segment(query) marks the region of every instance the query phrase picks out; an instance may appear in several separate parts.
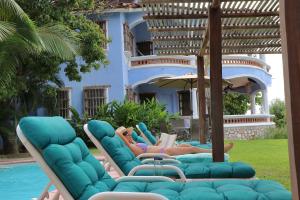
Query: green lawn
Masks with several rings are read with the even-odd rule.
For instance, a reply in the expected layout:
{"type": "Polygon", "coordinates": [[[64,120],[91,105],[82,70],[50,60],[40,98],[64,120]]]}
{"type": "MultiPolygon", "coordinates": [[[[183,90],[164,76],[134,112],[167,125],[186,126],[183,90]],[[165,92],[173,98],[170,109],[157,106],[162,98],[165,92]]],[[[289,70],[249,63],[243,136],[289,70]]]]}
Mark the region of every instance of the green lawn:
{"type": "Polygon", "coordinates": [[[261,140],[239,141],[233,141],[235,145],[233,149],[230,152],[230,161],[240,161],[251,164],[255,168],[256,172],[256,176],[260,179],[268,179],[275,180],[283,184],[286,188],[290,190],[290,178],[289,167],[288,148],[288,144],[286,139],[279,139],[273,140],[261,140]]]}

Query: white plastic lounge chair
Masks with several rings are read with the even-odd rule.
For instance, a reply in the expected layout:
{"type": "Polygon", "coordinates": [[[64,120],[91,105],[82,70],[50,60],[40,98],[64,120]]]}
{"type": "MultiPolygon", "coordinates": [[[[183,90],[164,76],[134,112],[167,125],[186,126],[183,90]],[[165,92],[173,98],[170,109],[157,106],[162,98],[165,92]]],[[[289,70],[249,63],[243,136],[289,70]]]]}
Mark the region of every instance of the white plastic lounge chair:
{"type": "Polygon", "coordinates": [[[17,133],[21,141],[32,155],[40,164],[65,200],[71,200],[75,199],[82,200],[141,200],[165,200],[169,199],[194,200],[206,199],[209,200],[215,199],[222,200],[233,200],[240,199],[255,200],[259,199],[272,200],[291,200],[291,194],[279,184],[272,181],[252,180],[248,181],[242,180],[233,180],[210,182],[200,182],[182,183],[174,182],[168,178],[164,177],[123,177],[117,180],[113,180],[105,171],[101,164],[92,156],[84,143],[81,139],[76,137],[74,129],[62,117],[26,117],[21,120],[17,129],[17,133]]]}

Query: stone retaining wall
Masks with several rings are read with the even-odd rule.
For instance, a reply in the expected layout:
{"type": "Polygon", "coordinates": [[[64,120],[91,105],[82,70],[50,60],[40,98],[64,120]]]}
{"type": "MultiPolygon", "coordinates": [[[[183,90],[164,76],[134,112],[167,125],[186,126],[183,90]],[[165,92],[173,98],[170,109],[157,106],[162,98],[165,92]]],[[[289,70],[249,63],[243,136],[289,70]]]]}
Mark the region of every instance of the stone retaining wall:
{"type": "Polygon", "coordinates": [[[252,139],[264,137],[267,129],[275,127],[275,124],[271,122],[272,123],[264,123],[244,124],[239,124],[231,125],[229,124],[224,126],[224,138],[230,140],[250,140],[252,139]]]}

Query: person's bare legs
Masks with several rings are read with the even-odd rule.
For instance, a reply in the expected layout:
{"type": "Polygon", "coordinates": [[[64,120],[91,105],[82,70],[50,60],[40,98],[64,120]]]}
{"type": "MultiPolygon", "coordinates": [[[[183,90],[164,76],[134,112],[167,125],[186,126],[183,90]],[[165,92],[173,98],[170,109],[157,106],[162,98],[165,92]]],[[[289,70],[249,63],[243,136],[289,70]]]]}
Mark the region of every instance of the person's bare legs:
{"type": "MultiPolygon", "coordinates": [[[[210,153],[213,151],[210,149],[204,149],[192,146],[188,147],[174,147],[166,148],[164,152],[170,155],[181,155],[186,154],[203,153],[210,153]]],[[[229,144],[224,145],[224,152],[227,152],[233,147],[233,143],[229,143],[229,144]]]]}
{"type": "Polygon", "coordinates": [[[179,147],[192,147],[192,145],[188,144],[179,144],[175,146],[179,147]]]}

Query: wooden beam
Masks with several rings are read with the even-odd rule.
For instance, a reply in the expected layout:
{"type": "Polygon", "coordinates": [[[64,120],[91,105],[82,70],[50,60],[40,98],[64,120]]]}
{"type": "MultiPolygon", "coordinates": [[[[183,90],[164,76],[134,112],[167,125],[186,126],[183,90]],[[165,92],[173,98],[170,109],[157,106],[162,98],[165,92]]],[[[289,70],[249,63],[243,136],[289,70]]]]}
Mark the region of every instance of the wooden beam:
{"type": "MultiPolygon", "coordinates": [[[[269,11],[267,12],[237,12],[227,13],[225,12],[221,14],[221,17],[224,18],[243,18],[262,17],[266,17],[279,16],[279,12],[273,11],[269,11]]],[[[181,14],[167,15],[163,14],[157,15],[149,15],[142,17],[146,20],[157,19],[161,20],[166,19],[204,19],[208,18],[208,15],[205,13],[200,13],[198,14],[187,14],[185,15],[181,14]]]]}
{"type": "Polygon", "coordinates": [[[207,29],[205,34],[204,39],[202,43],[202,45],[200,51],[200,56],[202,56],[206,53],[207,45],[208,47],[209,37],[209,30],[207,29]]]}
{"type": "Polygon", "coordinates": [[[214,8],[218,8],[220,6],[221,2],[221,0],[212,0],[212,7],[214,8]]]}
{"type": "Polygon", "coordinates": [[[205,82],[204,73],[205,75],[204,68],[204,60],[203,56],[197,56],[197,74],[198,80],[197,84],[198,92],[198,99],[199,105],[198,103],[199,115],[199,137],[200,143],[205,144],[206,142],[205,129],[206,131],[205,123],[205,119],[206,115],[205,110],[206,112],[205,86],[205,82]]]}
{"type": "Polygon", "coordinates": [[[223,113],[223,109],[222,72],[222,52],[221,17],[221,8],[215,8],[209,7],[209,42],[210,52],[209,50],[210,58],[210,72],[211,94],[211,109],[212,131],[213,160],[215,162],[224,162],[224,142],[223,113]]]}
{"type": "Polygon", "coordinates": [[[300,71],[300,48],[299,44],[300,40],[300,17],[299,13],[300,7],[300,0],[280,0],[280,13],[282,37],[283,58],[284,70],[285,100],[287,111],[288,136],[289,150],[290,169],[292,186],[292,190],[293,200],[299,200],[300,196],[300,126],[300,81],[299,77],[300,71]]]}
{"type": "MultiPolygon", "coordinates": [[[[224,30],[236,30],[261,29],[278,29],[280,28],[279,24],[270,25],[266,24],[267,25],[233,25],[227,26],[229,25],[223,25],[222,28],[224,30]]],[[[205,31],[206,29],[206,27],[204,26],[202,27],[167,27],[162,27],[156,28],[150,27],[149,30],[151,32],[167,32],[176,31],[174,32],[183,31],[205,31]]]]}

